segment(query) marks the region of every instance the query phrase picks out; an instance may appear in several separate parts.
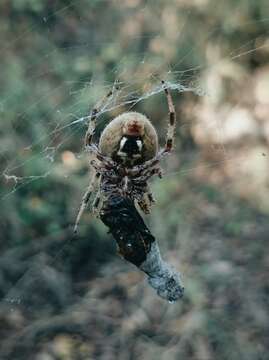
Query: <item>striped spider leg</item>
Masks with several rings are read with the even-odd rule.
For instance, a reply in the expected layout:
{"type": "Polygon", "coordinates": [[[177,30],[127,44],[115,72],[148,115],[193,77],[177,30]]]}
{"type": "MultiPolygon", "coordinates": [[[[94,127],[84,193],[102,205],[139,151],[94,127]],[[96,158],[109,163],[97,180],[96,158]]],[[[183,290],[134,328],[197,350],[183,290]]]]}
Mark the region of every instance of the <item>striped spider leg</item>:
{"type": "Polygon", "coordinates": [[[164,149],[161,149],[158,153],[153,159],[149,160],[143,164],[134,167],[128,170],[128,175],[134,179],[131,181],[144,189],[142,198],[137,202],[144,213],[149,213],[151,205],[155,202],[153,195],[151,191],[147,182],[152,176],[157,175],[162,178],[162,171],[159,165],[161,158],[171,152],[173,148],[174,141],[174,137],[176,121],[176,116],[175,109],[170,91],[166,85],[164,81],[162,81],[163,88],[167,98],[168,107],[169,111],[169,118],[168,127],[165,145],[164,149]]]}
{"type": "Polygon", "coordinates": [[[164,81],[162,81],[163,89],[164,89],[167,100],[169,112],[169,120],[167,134],[166,138],[165,151],[170,153],[173,148],[174,142],[174,138],[176,122],[176,114],[175,109],[170,91],[164,81]]]}
{"type": "MultiPolygon", "coordinates": [[[[85,147],[90,149],[93,154],[93,156],[95,151],[93,151],[94,147],[92,144],[93,136],[95,131],[96,125],[96,120],[98,115],[105,103],[107,99],[111,97],[113,95],[113,91],[111,90],[100,102],[97,106],[95,106],[91,112],[89,119],[88,128],[85,137],[85,147]]],[[[77,233],[78,226],[82,215],[88,204],[92,193],[96,187],[99,179],[100,182],[100,173],[99,173],[95,171],[93,174],[89,184],[86,191],[83,196],[82,200],[74,226],[74,233],[77,233]]]]}

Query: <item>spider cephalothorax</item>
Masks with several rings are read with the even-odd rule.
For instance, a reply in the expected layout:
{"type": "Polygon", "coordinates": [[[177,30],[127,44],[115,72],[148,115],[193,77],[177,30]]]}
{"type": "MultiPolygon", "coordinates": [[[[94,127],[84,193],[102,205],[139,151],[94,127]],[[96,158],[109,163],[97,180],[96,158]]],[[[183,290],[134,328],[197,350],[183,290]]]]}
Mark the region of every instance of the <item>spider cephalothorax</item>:
{"type": "MultiPolygon", "coordinates": [[[[159,151],[158,138],[155,128],[147,117],[141,113],[133,112],[125,112],[113,119],[105,128],[100,137],[99,146],[93,145],[92,140],[96,125],[96,118],[101,108],[96,107],[91,114],[88,128],[85,139],[86,148],[92,156],[91,165],[93,169],[93,177],[83,198],[80,210],[76,220],[75,229],[76,230],[81,216],[89,201],[92,192],[97,188],[97,194],[93,204],[93,210],[98,216],[106,201],[112,194],[126,197],[137,203],[145,213],[149,213],[154,199],[148,185],[148,181],[152,176],[157,175],[161,176],[161,169],[159,165],[160,159],[172,150],[175,125],[175,112],[172,98],[167,86],[163,83],[163,88],[167,98],[169,110],[169,118],[167,136],[165,147],[159,151]]],[[[113,95],[111,91],[106,97],[113,95]]]]}

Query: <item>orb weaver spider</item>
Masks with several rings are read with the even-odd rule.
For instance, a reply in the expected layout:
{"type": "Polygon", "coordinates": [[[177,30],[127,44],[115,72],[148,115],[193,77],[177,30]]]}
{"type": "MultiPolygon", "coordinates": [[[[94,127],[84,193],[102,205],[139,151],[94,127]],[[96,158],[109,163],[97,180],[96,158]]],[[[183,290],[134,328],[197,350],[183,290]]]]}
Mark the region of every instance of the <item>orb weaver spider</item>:
{"type": "Polygon", "coordinates": [[[93,174],[87,189],[83,197],[74,228],[74,232],[77,232],[78,226],[82,215],[88,204],[93,191],[98,188],[97,194],[93,202],[93,212],[98,216],[106,199],[113,194],[117,193],[122,196],[129,198],[136,202],[144,213],[149,213],[151,206],[155,201],[148,184],[148,180],[155,175],[162,177],[162,171],[159,164],[162,157],[171,152],[173,147],[176,118],[175,110],[170,91],[163,80],[162,85],[167,99],[169,112],[169,120],[165,147],[159,151],[158,146],[158,138],[156,130],[150,121],[145,115],[135,112],[125,112],[113,119],[105,128],[101,135],[98,146],[92,142],[96,126],[96,120],[102,106],[107,99],[112,96],[113,92],[111,90],[102,100],[100,104],[93,109],[90,116],[88,128],[85,137],[85,147],[92,157],[90,164],[93,170],[93,174]]]}
{"type": "Polygon", "coordinates": [[[97,187],[97,194],[93,202],[93,212],[107,225],[117,242],[120,255],[147,274],[149,284],[156,290],[158,295],[170,302],[174,302],[183,296],[184,288],[179,273],[162,259],[157,242],[150,232],[136,208],[137,204],[144,213],[149,213],[151,206],[155,201],[148,185],[148,180],[155,175],[162,176],[162,172],[159,164],[162,157],[171,152],[173,145],[176,119],[175,110],[170,91],[163,80],[162,85],[167,99],[169,112],[168,130],[164,149],[159,150],[157,133],[150,121],[145,115],[135,112],[125,112],[113,119],[105,128],[101,135],[98,146],[92,143],[95,130],[97,117],[105,100],[112,95],[112,91],[101,101],[100,105],[94,108],[91,113],[88,127],[85,138],[85,146],[92,158],[90,164],[93,170],[93,176],[83,197],[74,228],[75,233],[81,217],[90,199],[92,193],[97,187]]]}

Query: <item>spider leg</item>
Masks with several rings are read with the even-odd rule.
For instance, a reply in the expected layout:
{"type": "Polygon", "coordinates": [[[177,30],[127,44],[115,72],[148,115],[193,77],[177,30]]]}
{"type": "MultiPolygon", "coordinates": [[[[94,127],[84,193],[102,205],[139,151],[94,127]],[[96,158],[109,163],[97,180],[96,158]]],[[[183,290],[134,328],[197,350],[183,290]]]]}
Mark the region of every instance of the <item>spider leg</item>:
{"type": "Polygon", "coordinates": [[[150,204],[151,205],[155,203],[156,201],[153,195],[153,194],[149,188],[148,189],[148,190],[146,194],[149,200],[150,204]]]}
{"type": "Polygon", "coordinates": [[[103,167],[114,168],[117,166],[115,162],[109,157],[108,156],[104,156],[99,150],[97,146],[93,144],[89,145],[87,145],[86,148],[89,152],[90,154],[95,156],[103,165],[103,167]]]}
{"type": "MultiPolygon", "coordinates": [[[[90,114],[89,119],[88,128],[85,137],[85,146],[90,145],[92,142],[93,137],[96,126],[96,120],[99,113],[102,109],[108,99],[113,95],[113,91],[114,89],[112,89],[102,98],[92,110],[90,114]]],[[[117,90],[118,90],[118,87],[116,85],[115,89],[117,90]]]]}
{"type": "Polygon", "coordinates": [[[103,202],[100,189],[101,175],[98,180],[98,189],[99,189],[94,199],[92,206],[92,210],[93,214],[97,217],[99,217],[101,207],[102,207],[103,202]]]}
{"type": "Polygon", "coordinates": [[[94,189],[98,179],[100,176],[100,174],[95,172],[92,177],[89,184],[87,189],[83,196],[80,208],[79,209],[78,213],[74,227],[74,233],[77,233],[78,226],[82,215],[87,206],[90,199],[91,194],[94,189]]]}
{"type": "Polygon", "coordinates": [[[92,210],[96,217],[97,216],[98,216],[102,203],[101,200],[101,195],[99,191],[97,192],[99,193],[97,193],[95,198],[93,202],[92,209],[92,210]]]}
{"type": "Polygon", "coordinates": [[[163,172],[162,173],[162,168],[159,166],[152,166],[139,176],[138,179],[141,178],[141,180],[146,181],[148,181],[152,176],[157,175],[158,175],[159,178],[162,178],[163,172]]]}
{"type": "Polygon", "coordinates": [[[148,185],[149,184],[146,184],[145,189],[145,191],[141,200],[137,202],[143,212],[146,214],[148,214],[150,213],[152,204],[155,203],[155,200],[151,191],[148,185]]]}
{"type": "Polygon", "coordinates": [[[166,152],[170,152],[172,150],[174,143],[174,137],[176,121],[176,116],[175,109],[170,91],[164,81],[162,81],[163,86],[167,99],[169,111],[169,120],[167,134],[166,139],[165,150],[166,152]]]}
{"type": "Polygon", "coordinates": [[[158,175],[161,179],[162,175],[162,170],[160,166],[159,165],[160,158],[165,154],[162,150],[156,157],[142,164],[127,170],[127,175],[134,178],[138,179],[141,178],[145,178],[146,181],[150,178],[155,175],[158,175]]]}
{"type": "Polygon", "coordinates": [[[145,195],[142,200],[138,202],[138,204],[141,209],[145,214],[149,214],[150,212],[150,205],[147,197],[145,195]]]}

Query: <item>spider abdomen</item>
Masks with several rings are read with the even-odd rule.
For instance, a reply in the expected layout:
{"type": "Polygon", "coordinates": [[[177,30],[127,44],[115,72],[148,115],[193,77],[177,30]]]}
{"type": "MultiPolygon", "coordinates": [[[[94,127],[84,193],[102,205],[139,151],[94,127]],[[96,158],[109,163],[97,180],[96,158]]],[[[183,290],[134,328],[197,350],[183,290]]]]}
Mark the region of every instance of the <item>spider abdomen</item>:
{"type": "Polygon", "coordinates": [[[99,148],[102,154],[116,159],[119,154],[124,155],[124,153],[127,158],[132,152],[132,156],[136,156],[139,157],[142,162],[152,159],[157,154],[158,148],[158,137],[155,129],[148,118],[143,114],[135,112],[125,112],[115,118],[106,126],[101,135],[99,143],[99,148]],[[137,142],[132,145],[132,144],[132,139],[137,142]],[[132,146],[134,147],[134,151],[130,151],[132,146]],[[140,150],[141,150],[140,156],[138,156],[140,150]],[[137,146],[137,150],[135,148],[137,146]]]}

